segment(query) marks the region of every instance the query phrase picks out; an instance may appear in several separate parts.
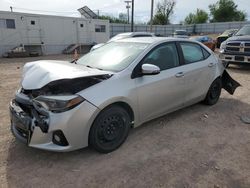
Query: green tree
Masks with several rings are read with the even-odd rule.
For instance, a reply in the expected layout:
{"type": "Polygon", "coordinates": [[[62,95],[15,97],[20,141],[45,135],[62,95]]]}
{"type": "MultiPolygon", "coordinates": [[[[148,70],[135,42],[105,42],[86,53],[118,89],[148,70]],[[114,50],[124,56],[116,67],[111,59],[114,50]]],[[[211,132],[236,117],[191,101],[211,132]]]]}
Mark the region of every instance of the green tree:
{"type": "Polygon", "coordinates": [[[174,0],[163,0],[159,2],[158,1],[156,9],[156,13],[153,18],[153,24],[156,25],[163,25],[170,24],[170,18],[174,12],[174,8],[176,4],[176,1],[174,0]]]}
{"type": "Polygon", "coordinates": [[[246,13],[240,10],[238,10],[238,5],[235,4],[233,0],[220,0],[213,4],[209,5],[210,13],[212,18],[211,18],[210,22],[220,22],[237,21],[245,21],[246,19],[246,13]]]}
{"type": "Polygon", "coordinates": [[[109,20],[111,24],[112,23],[123,23],[123,24],[127,23],[127,20],[122,19],[115,17],[102,15],[98,17],[98,19],[109,20]]]}
{"type": "Polygon", "coordinates": [[[197,9],[195,13],[191,13],[186,17],[184,22],[186,23],[184,24],[193,24],[206,23],[208,21],[209,17],[207,12],[203,10],[199,9],[197,9]]]}

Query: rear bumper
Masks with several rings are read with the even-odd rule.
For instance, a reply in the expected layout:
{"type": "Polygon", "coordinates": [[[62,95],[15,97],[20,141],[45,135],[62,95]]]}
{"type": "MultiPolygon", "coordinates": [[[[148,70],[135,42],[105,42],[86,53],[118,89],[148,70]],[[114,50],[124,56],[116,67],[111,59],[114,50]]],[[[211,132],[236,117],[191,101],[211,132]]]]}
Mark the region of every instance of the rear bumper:
{"type": "Polygon", "coordinates": [[[37,123],[38,119],[31,114],[27,113],[27,109],[24,109],[24,105],[17,102],[14,100],[10,102],[10,108],[11,129],[13,134],[17,139],[31,147],[46,150],[62,152],[76,150],[88,146],[88,137],[90,128],[95,118],[99,112],[99,109],[94,106],[87,101],[85,101],[76,107],[68,111],[61,113],[53,113],[49,112],[47,117],[41,117],[45,126],[47,123],[47,129],[43,130],[37,123]]]}

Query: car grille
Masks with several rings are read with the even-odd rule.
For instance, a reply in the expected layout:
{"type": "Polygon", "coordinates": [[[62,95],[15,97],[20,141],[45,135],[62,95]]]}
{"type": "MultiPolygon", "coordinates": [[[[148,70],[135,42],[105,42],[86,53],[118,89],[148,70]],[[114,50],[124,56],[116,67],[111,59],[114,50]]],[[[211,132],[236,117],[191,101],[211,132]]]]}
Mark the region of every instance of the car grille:
{"type": "Polygon", "coordinates": [[[227,42],[226,47],[226,51],[231,52],[239,52],[243,53],[246,52],[250,52],[250,42],[249,42],[233,41],[231,42],[227,42]]]}

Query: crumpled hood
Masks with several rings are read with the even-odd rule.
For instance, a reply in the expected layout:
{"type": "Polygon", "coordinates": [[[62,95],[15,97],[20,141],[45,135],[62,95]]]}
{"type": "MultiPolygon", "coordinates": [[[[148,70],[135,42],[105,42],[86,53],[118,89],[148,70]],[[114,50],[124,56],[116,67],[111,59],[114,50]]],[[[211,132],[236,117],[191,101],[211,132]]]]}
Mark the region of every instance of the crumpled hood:
{"type": "Polygon", "coordinates": [[[113,73],[96,69],[89,68],[85,66],[80,65],[72,64],[66,61],[44,60],[40,60],[42,61],[37,61],[28,63],[24,65],[23,71],[23,75],[21,84],[24,89],[28,90],[35,89],[39,89],[46,85],[47,84],[53,81],[64,79],[70,79],[84,77],[96,76],[100,75],[111,74],[113,73]]]}
{"type": "Polygon", "coordinates": [[[227,39],[227,42],[232,41],[248,41],[249,43],[250,39],[250,35],[246,35],[244,36],[233,36],[227,39]]]}

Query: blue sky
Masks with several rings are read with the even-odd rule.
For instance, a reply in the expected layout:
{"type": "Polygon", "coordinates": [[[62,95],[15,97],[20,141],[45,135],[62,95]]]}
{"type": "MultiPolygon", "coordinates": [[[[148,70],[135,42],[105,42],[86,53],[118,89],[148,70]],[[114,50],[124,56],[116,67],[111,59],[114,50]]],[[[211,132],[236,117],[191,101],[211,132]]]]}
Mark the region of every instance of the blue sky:
{"type": "MultiPolygon", "coordinates": [[[[23,12],[41,13],[46,14],[51,14],[69,16],[77,16],[78,14],[77,9],[81,7],[86,5],[90,8],[94,10],[99,10],[101,14],[107,14],[115,16],[122,12],[126,13],[126,10],[124,0],[0,0],[0,10],[5,10],[9,11],[11,9],[8,7],[12,6],[14,11],[23,12]]],[[[208,11],[208,5],[217,1],[218,0],[176,0],[175,12],[171,19],[173,23],[178,23],[186,17],[189,13],[194,11],[198,8],[203,9],[208,11]]],[[[135,0],[135,20],[138,22],[144,22],[148,21],[150,16],[150,12],[151,0],[135,0]]],[[[250,0],[235,0],[235,3],[239,5],[239,9],[243,10],[248,13],[248,19],[250,19],[250,0]]],[[[156,3],[161,0],[155,0],[155,5],[156,3]]]]}

